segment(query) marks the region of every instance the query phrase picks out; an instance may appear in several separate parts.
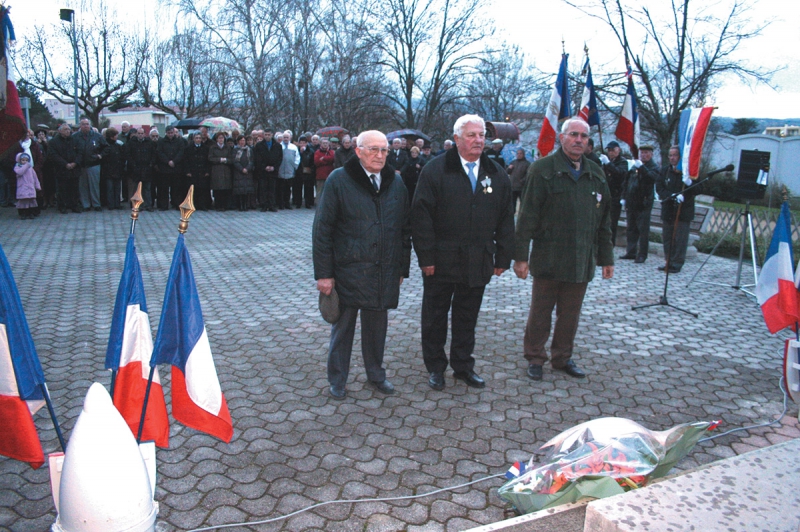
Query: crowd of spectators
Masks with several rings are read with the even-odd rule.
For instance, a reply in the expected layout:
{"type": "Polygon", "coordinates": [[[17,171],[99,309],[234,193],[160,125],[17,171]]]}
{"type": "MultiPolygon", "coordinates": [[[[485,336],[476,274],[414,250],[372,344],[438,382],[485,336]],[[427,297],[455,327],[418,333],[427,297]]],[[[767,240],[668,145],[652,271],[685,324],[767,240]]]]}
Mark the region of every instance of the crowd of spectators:
{"type": "MultiPolygon", "coordinates": [[[[309,132],[296,139],[291,130],[254,129],[249,135],[236,130],[209,135],[209,128],[203,127],[184,136],[176,128],[168,127],[162,137],[157,128],[133,127],[124,121],[119,128],[111,127],[98,131],[85,117],[76,131],[64,123],[56,131],[38,130],[29,132],[28,137],[0,165],[0,206],[16,205],[16,180],[13,169],[18,153],[27,153],[41,186],[36,192],[36,205],[25,217],[37,217],[41,209],[56,208],[62,213],[122,209],[142,182],[143,209],[150,210],[176,208],[183,202],[190,186],[194,185],[194,202],[197,209],[278,211],[304,207],[313,208],[330,173],[355,155],[355,140],[349,135],[323,137],[309,132]]],[[[422,139],[410,140],[398,137],[391,145],[390,163],[407,188],[412,198],[421,169],[435,156],[453,147],[447,140],[439,153],[431,153],[431,145],[422,139]]]]}

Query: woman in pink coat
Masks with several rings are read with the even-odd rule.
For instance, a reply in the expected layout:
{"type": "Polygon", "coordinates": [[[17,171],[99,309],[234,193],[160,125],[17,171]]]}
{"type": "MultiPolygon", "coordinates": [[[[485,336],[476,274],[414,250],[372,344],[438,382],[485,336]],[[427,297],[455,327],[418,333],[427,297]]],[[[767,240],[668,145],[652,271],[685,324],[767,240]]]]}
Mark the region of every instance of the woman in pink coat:
{"type": "Polygon", "coordinates": [[[20,219],[33,219],[38,212],[37,207],[36,195],[37,191],[41,191],[41,186],[28,154],[23,152],[16,155],[16,163],[14,170],[17,175],[16,197],[17,199],[16,205],[20,219]]]}

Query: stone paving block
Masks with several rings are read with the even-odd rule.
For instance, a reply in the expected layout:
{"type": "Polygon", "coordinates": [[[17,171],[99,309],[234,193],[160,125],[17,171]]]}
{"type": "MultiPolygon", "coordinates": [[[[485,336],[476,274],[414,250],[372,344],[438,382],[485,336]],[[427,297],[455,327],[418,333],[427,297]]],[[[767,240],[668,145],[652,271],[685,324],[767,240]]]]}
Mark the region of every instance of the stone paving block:
{"type": "MultiPolygon", "coordinates": [[[[399,308],[390,312],[385,368],[398,393],[385,398],[366,385],[357,330],[346,401],[334,402],[328,397],[325,365],[330,328],[317,314],[309,234],[315,211],[305,209],[272,213],[194,213],[186,236],[217,370],[235,425],[230,445],[173,422],[169,449],[158,449],[159,531],[184,530],[208,525],[275,517],[303,506],[356,494],[379,497],[417,494],[504,472],[513,461],[530,459],[546,441],[574,424],[601,416],[622,415],[659,430],[687,420],[723,419],[723,430],[774,420],[783,408],[778,383],[784,334],[769,335],[755,301],[739,292],[686,282],[705,257],[688,260],[683,272],[670,278],[670,302],[701,314],[698,320],[665,308],[630,310],[631,305],[658,301],[664,277],[652,264],[619,263],[612,281],[595,280],[589,286],[576,343],[575,360],[589,372],[589,378],[579,382],[545,366],[544,381],[534,383],[525,377],[522,337],[530,301],[531,284],[507,273],[488,284],[476,332],[476,371],[488,380],[485,390],[472,390],[448,375],[444,392],[430,390],[420,351],[421,276],[416,266],[402,287],[399,308]]],[[[130,217],[123,211],[61,215],[48,209],[35,222],[18,222],[11,209],[0,209],[1,243],[12,267],[61,425],[68,439],[91,382],[111,382],[103,366],[113,304],[124,255],[130,217]]],[[[509,517],[508,508],[495,494],[503,479],[493,479],[456,492],[392,503],[328,506],[293,518],[250,528],[254,530],[461,530],[509,517]]],[[[46,466],[37,470],[5,458],[0,459],[0,528],[16,531],[45,530],[55,518],[46,466]]],[[[136,241],[150,311],[151,331],[155,334],[176,235],[177,212],[144,213],[137,225],[136,241]]],[[[677,467],[686,469],[799,436],[796,405],[791,404],[782,424],[703,442],[677,467]]],[[[705,281],[732,282],[737,262],[713,257],[700,274],[705,281]]],[[[34,416],[45,453],[58,450],[56,435],[45,412],[34,416]]],[[[161,380],[171,409],[169,369],[161,368],[161,380]]]]}

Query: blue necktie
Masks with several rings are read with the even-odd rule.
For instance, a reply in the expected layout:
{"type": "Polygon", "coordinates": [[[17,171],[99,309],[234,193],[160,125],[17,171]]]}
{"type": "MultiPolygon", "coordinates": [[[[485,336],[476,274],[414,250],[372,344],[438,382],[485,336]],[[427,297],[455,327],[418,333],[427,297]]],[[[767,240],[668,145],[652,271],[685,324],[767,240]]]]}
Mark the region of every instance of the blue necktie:
{"type": "Polygon", "coordinates": [[[465,165],[468,167],[468,176],[471,182],[473,193],[474,193],[476,188],[477,182],[477,178],[474,172],[474,169],[477,163],[470,162],[465,165]]]}

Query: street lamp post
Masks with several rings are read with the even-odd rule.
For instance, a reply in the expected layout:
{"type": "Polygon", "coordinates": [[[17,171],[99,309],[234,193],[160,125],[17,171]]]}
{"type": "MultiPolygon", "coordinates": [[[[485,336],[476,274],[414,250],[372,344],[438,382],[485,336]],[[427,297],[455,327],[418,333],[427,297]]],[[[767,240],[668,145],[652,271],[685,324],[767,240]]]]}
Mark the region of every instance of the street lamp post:
{"type": "Polygon", "coordinates": [[[77,41],[75,23],[74,10],[70,9],[60,9],[60,20],[71,22],[71,32],[73,47],[73,71],[74,91],[73,95],[74,101],[74,110],[75,124],[77,124],[79,120],[78,89],[77,62],[77,41]]]}

